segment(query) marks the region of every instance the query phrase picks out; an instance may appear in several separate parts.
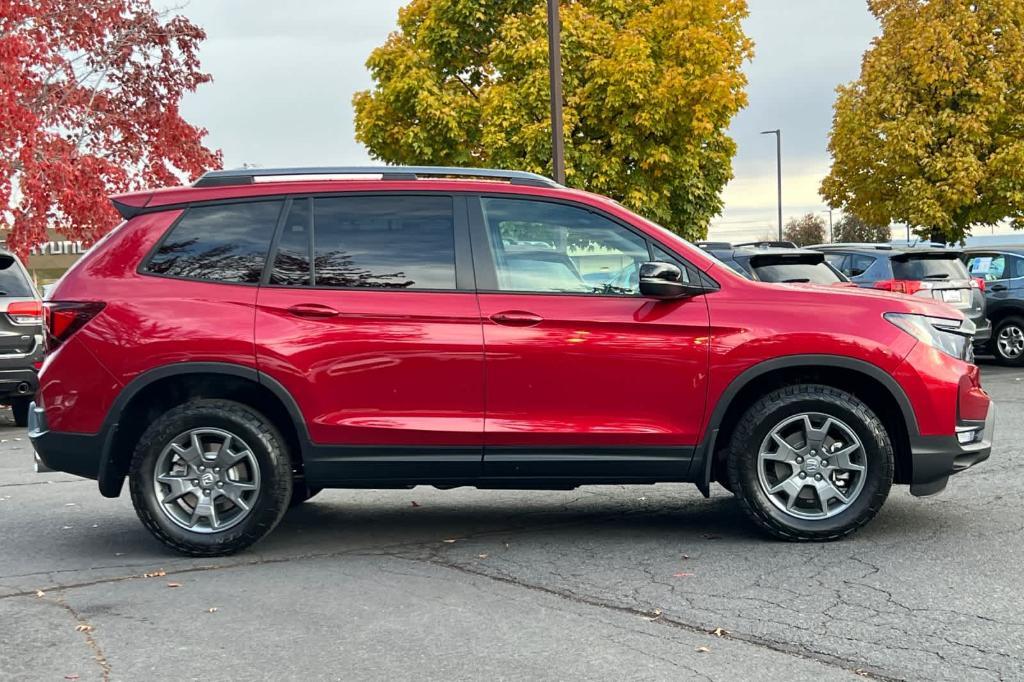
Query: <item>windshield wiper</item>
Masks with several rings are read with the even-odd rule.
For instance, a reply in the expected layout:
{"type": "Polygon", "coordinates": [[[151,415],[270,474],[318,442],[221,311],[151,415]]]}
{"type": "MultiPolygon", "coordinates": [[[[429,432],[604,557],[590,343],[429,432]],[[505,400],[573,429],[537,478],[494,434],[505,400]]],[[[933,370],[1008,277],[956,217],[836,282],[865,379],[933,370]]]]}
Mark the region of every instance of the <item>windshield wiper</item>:
{"type": "Polygon", "coordinates": [[[794,278],[792,279],[788,279],[782,280],[782,283],[809,283],[811,279],[807,278],[794,278]]]}
{"type": "Polygon", "coordinates": [[[936,273],[932,274],[926,275],[921,278],[922,280],[939,279],[949,279],[949,273],[936,273]]]}

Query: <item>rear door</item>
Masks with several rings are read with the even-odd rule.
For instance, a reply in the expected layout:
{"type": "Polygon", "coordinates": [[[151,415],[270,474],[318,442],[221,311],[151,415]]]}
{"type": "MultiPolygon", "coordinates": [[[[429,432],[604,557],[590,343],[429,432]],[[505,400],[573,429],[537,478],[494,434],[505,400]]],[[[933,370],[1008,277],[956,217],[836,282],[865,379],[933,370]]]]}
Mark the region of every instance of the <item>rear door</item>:
{"type": "MultiPolygon", "coordinates": [[[[654,243],[625,224],[588,207],[556,201],[484,196],[472,216],[474,251],[487,362],[485,476],[498,478],[633,479],[656,478],[662,480],[685,479],[700,429],[707,382],[709,319],[705,296],[658,302],[638,293],[638,263],[670,256],[656,253],[654,243]],[[589,274],[609,271],[613,276],[595,284],[589,274]]],[[[686,276],[697,282],[697,272],[684,265],[686,276]]]]}
{"type": "Polygon", "coordinates": [[[261,370],[284,385],[299,404],[315,446],[305,463],[307,476],[325,482],[416,478],[442,480],[474,478],[481,473],[484,369],[480,316],[473,284],[464,198],[442,194],[390,194],[291,198],[259,293],[256,318],[257,359],[261,370]]]}

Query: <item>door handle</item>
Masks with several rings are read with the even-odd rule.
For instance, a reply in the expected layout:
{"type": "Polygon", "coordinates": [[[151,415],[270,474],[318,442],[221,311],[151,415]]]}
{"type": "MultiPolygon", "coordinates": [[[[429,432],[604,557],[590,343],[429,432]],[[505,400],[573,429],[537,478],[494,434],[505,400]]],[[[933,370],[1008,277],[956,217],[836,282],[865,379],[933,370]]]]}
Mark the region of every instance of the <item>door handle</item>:
{"type": "Polygon", "coordinates": [[[328,318],[337,316],[340,314],[337,310],[325,305],[311,303],[294,305],[288,308],[288,312],[293,315],[306,318],[328,318]]]}
{"type": "Polygon", "coordinates": [[[519,327],[532,326],[536,325],[543,321],[543,318],[535,314],[524,311],[511,310],[496,313],[490,316],[490,319],[497,324],[508,326],[515,326],[519,327]]]}
{"type": "Polygon", "coordinates": [[[1004,291],[1008,288],[1006,287],[1008,286],[1000,284],[996,284],[989,287],[989,290],[994,292],[999,291],[1004,291]]]}

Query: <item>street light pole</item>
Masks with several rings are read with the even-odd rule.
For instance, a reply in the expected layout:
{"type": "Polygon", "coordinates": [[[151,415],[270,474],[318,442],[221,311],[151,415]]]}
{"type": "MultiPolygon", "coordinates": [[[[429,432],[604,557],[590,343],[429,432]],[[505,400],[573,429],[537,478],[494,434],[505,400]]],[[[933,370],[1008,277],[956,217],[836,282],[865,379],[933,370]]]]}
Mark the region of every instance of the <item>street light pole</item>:
{"type": "Polygon", "coordinates": [[[549,47],[549,79],[551,122],[552,148],[553,159],[552,164],[554,180],[560,184],[565,184],[565,170],[562,103],[562,78],[560,48],[560,33],[559,0],[547,0],[548,39],[549,47]]]}
{"type": "Polygon", "coordinates": [[[774,129],[776,130],[762,131],[761,134],[775,134],[777,143],[777,193],[778,215],[778,237],[779,241],[783,240],[782,203],[782,189],[781,166],[781,129],[774,129]]]}
{"type": "Polygon", "coordinates": [[[829,243],[834,243],[833,226],[833,216],[832,218],[833,209],[830,208],[822,213],[827,213],[829,217],[829,243]]]}

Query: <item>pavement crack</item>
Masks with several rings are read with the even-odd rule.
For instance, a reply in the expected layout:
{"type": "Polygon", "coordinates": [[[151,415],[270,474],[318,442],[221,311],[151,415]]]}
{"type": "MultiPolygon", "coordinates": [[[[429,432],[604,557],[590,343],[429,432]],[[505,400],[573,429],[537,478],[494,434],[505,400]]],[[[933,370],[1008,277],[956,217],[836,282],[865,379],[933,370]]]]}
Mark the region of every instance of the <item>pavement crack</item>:
{"type": "Polygon", "coordinates": [[[95,628],[86,617],[65,601],[63,593],[58,593],[54,599],[48,599],[44,597],[39,598],[42,602],[55,605],[67,612],[77,622],[76,631],[83,635],[86,643],[93,655],[93,660],[99,665],[102,682],[109,682],[112,670],[111,666],[102,648],[94,635],[95,628]]]}

